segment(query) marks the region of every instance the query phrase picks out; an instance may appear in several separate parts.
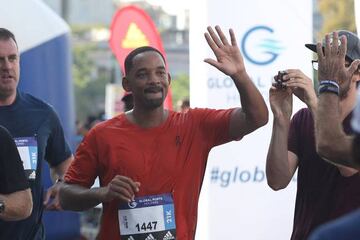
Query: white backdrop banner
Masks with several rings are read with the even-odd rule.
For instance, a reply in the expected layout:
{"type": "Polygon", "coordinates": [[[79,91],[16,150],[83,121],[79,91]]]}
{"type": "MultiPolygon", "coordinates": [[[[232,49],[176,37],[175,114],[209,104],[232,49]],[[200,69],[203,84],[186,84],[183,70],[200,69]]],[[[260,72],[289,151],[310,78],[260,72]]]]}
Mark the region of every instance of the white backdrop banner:
{"type": "MultiPolygon", "coordinates": [[[[285,190],[275,192],[267,186],[265,171],[266,156],[271,135],[272,123],[272,116],[268,101],[268,91],[270,87],[272,78],[278,71],[293,68],[301,69],[305,74],[312,78],[312,72],[311,65],[312,53],[304,47],[304,43],[312,43],[312,1],[278,0],[254,0],[250,1],[228,0],[196,0],[191,4],[190,15],[190,93],[192,107],[207,107],[219,109],[239,106],[239,96],[231,79],[206,63],[202,63],[203,59],[213,55],[205,40],[203,35],[208,25],[212,26],[219,25],[228,34],[229,27],[234,29],[239,47],[244,57],[247,71],[267,102],[270,113],[269,123],[265,126],[238,142],[233,142],[213,149],[210,154],[199,206],[199,218],[196,239],[201,240],[280,240],[289,239],[292,228],[296,186],[296,176],[285,190]]],[[[294,112],[305,106],[299,101],[294,101],[294,112]]]]}

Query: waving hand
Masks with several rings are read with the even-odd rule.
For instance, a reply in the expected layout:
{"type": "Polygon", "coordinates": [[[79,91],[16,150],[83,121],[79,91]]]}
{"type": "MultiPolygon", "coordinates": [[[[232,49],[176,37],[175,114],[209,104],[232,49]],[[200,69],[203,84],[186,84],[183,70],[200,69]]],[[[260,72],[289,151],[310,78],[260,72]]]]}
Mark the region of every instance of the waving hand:
{"type": "Polygon", "coordinates": [[[231,76],[245,72],[245,68],[243,59],[239,49],[237,43],[234,32],[232,29],[229,30],[231,43],[227,39],[219,26],[215,26],[216,34],[212,27],[207,28],[208,32],[204,34],[208,44],[214,53],[216,58],[216,60],[208,58],[204,60],[206,62],[215,67],[225,74],[231,76]]]}

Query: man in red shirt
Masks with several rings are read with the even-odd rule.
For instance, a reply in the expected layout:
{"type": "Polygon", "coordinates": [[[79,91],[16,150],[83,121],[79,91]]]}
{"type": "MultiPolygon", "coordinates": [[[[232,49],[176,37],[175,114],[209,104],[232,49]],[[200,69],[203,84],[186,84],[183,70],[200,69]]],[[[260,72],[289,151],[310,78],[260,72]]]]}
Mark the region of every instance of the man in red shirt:
{"type": "Polygon", "coordinates": [[[159,51],[151,47],[143,47],[133,50],[125,60],[125,76],[123,80],[123,87],[128,92],[132,92],[134,100],[134,109],[97,125],[88,134],[78,148],[75,160],[70,167],[65,177],[65,183],[61,191],[61,204],[64,209],[82,211],[103,203],[103,215],[99,235],[100,239],[173,239],[188,240],[194,238],[196,228],[198,200],[203,179],[208,155],[212,147],[241,138],[267,123],[268,112],[263,98],[247,74],[235,37],[234,32],[230,30],[231,43],[227,40],[218,25],[215,32],[210,26],[205,37],[217,60],[205,59],[205,61],[231,77],[239,91],[242,108],[222,110],[202,109],[192,109],[183,113],[173,112],[163,108],[163,104],[171,79],[166,67],[165,60],[159,51]],[[90,188],[97,176],[100,180],[100,188],[90,188]]]}

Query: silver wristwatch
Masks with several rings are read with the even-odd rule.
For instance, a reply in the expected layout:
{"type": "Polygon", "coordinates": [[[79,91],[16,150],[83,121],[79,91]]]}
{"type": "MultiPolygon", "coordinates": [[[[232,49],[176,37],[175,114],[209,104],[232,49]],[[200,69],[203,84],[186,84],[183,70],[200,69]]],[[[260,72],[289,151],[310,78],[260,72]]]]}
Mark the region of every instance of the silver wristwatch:
{"type": "Polygon", "coordinates": [[[5,202],[2,200],[0,200],[0,213],[3,213],[5,210],[5,202]]]}

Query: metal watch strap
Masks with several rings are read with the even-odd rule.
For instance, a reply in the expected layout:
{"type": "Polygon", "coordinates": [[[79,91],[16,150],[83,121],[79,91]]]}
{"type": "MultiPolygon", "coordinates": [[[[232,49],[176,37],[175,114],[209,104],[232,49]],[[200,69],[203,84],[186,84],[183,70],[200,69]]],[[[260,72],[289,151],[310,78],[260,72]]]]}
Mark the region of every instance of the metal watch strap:
{"type": "Polygon", "coordinates": [[[5,202],[2,200],[0,200],[0,213],[3,213],[5,210],[5,202]]]}

